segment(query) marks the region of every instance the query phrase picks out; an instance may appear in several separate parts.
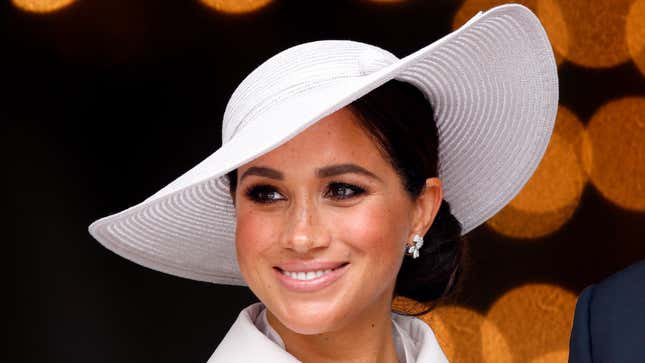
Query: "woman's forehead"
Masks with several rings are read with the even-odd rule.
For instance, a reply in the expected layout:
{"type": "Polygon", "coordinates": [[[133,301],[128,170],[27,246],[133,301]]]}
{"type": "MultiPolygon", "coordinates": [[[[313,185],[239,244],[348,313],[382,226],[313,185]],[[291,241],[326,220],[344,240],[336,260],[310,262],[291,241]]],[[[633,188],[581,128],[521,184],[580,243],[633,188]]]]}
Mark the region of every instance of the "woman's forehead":
{"type": "Polygon", "coordinates": [[[355,114],[349,107],[345,107],[313,124],[290,140],[273,150],[240,167],[240,170],[256,165],[271,166],[275,168],[300,168],[305,167],[318,168],[324,165],[332,163],[340,164],[347,163],[376,167],[385,161],[381,156],[379,150],[368,133],[361,126],[355,114]]]}

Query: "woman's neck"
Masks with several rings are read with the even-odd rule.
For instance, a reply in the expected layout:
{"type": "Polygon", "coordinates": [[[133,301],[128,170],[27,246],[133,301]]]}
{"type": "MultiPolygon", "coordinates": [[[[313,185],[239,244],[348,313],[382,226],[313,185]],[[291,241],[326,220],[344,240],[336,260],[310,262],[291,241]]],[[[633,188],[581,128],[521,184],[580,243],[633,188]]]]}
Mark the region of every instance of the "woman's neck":
{"type": "Polygon", "coordinates": [[[398,362],[393,336],[390,305],[379,304],[369,311],[365,311],[355,319],[336,331],[310,335],[304,335],[292,331],[285,326],[267,309],[267,318],[269,323],[282,339],[288,352],[301,361],[306,362],[370,362],[387,363],[398,362]]]}

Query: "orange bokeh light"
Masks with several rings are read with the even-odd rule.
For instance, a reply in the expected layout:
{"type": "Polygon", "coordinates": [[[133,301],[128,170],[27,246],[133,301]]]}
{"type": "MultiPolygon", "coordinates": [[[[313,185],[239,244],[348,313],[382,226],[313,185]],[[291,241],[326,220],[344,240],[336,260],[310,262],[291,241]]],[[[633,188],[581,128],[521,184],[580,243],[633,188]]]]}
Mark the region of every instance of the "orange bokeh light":
{"type": "Polygon", "coordinates": [[[623,208],[639,211],[645,210],[645,97],[627,97],[612,101],[600,107],[592,117],[587,127],[587,133],[594,152],[593,161],[590,168],[590,179],[596,189],[608,200],[623,208]]]}
{"type": "Polygon", "coordinates": [[[642,74],[645,75],[645,0],[636,0],[631,6],[628,13],[626,21],[626,28],[625,30],[628,48],[630,55],[642,74]]]}
{"type": "MultiPolygon", "coordinates": [[[[529,362],[535,359],[541,359],[552,352],[568,352],[569,338],[572,326],[576,300],[576,295],[558,286],[546,284],[529,284],[512,289],[497,300],[486,315],[486,319],[495,325],[503,333],[515,359],[520,362],[529,362]]],[[[483,341],[485,347],[487,342],[483,341]]]]}
{"type": "Polygon", "coordinates": [[[543,159],[531,178],[518,195],[503,209],[488,221],[486,225],[499,233],[512,238],[536,238],[545,236],[556,231],[570,219],[577,207],[587,179],[584,165],[588,163],[591,158],[591,150],[581,121],[571,111],[560,105],[552,137],[543,159]]]}
{"type": "Polygon", "coordinates": [[[528,241],[548,236],[556,232],[570,220],[577,208],[577,204],[572,204],[551,212],[537,214],[529,213],[515,209],[510,205],[505,207],[486,223],[486,226],[498,233],[507,237],[525,240],[528,241]]]}
{"type": "Polygon", "coordinates": [[[513,357],[504,337],[497,327],[482,315],[468,308],[456,306],[440,306],[422,317],[432,328],[443,351],[450,362],[513,362],[513,357]]]}
{"type": "Polygon", "coordinates": [[[11,0],[15,7],[28,12],[39,13],[48,13],[56,11],[68,6],[76,0],[11,0]]]}
{"type": "Polygon", "coordinates": [[[242,14],[252,12],[258,10],[272,2],[272,0],[199,0],[204,4],[213,9],[219,12],[231,14],[242,14]]]}
{"type": "Polygon", "coordinates": [[[563,55],[570,61],[579,65],[594,68],[602,68],[615,66],[628,60],[629,56],[624,32],[626,16],[632,0],[599,0],[595,1],[569,0],[565,1],[551,0],[538,0],[538,12],[553,45],[557,52],[563,55]]]}
{"type": "Polygon", "coordinates": [[[567,363],[569,354],[568,349],[563,351],[551,352],[530,361],[530,363],[567,363]]]}

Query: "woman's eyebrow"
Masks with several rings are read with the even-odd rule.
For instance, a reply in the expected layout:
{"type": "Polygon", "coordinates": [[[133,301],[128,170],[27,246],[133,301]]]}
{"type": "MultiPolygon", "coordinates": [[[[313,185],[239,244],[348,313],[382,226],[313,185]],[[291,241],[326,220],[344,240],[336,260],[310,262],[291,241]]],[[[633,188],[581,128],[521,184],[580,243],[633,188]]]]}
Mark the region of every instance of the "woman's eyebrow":
{"type": "MultiPolygon", "coordinates": [[[[326,178],[343,174],[350,173],[362,174],[377,180],[382,181],[382,179],[366,169],[356,164],[347,163],[345,164],[332,165],[317,169],[315,173],[320,178],[326,178]]],[[[282,180],[284,179],[284,174],[276,169],[260,166],[255,166],[247,169],[240,177],[240,182],[246,177],[252,175],[271,178],[271,179],[282,180]]]]}
{"type": "Polygon", "coordinates": [[[365,175],[380,181],[382,181],[378,176],[364,168],[355,164],[347,163],[349,164],[343,164],[333,165],[317,169],[316,171],[316,175],[321,178],[325,178],[347,173],[355,173],[365,175]]]}
{"type": "Polygon", "coordinates": [[[246,170],[240,177],[240,182],[246,177],[250,175],[254,175],[259,176],[266,177],[279,180],[283,180],[284,178],[283,173],[277,170],[271,168],[259,166],[254,166],[246,170]]]}

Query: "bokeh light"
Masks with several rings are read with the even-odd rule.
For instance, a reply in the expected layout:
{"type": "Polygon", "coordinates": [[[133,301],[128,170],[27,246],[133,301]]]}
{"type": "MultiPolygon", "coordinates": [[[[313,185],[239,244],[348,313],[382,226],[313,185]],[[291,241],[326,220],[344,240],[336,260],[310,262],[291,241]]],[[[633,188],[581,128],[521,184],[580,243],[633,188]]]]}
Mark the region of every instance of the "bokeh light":
{"type": "Polygon", "coordinates": [[[558,65],[562,63],[568,54],[571,40],[570,33],[568,29],[566,20],[558,3],[554,0],[543,0],[541,1],[537,1],[536,9],[535,10],[543,25],[547,33],[556,57],[556,61],[558,65]]]}
{"type": "Polygon", "coordinates": [[[557,231],[571,218],[575,211],[577,206],[572,204],[551,212],[536,214],[515,209],[511,206],[507,206],[486,223],[486,226],[492,229],[496,232],[507,237],[529,241],[548,236],[557,231]]]}
{"type": "Polygon", "coordinates": [[[530,361],[530,363],[567,363],[569,354],[568,351],[558,351],[556,352],[551,352],[530,361]]]}
{"type": "Polygon", "coordinates": [[[48,13],[56,11],[66,7],[73,3],[76,0],[12,0],[12,2],[16,7],[20,9],[28,12],[39,13],[48,13]]]}
{"type": "Polygon", "coordinates": [[[422,316],[422,317],[432,328],[442,349],[450,362],[513,362],[513,357],[505,338],[498,328],[482,315],[470,309],[457,306],[441,306],[422,316]]]}
{"type": "Polygon", "coordinates": [[[570,61],[576,64],[593,68],[599,68],[612,67],[628,60],[629,56],[625,36],[625,20],[632,0],[600,0],[594,1],[572,0],[563,1],[553,0],[538,0],[538,13],[553,45],[557,52],[563,55],[570,61]],[[552,14],[561,14],[556,16],[552,14]]]}
{"type": "Polygon", "coordinates": [[[625,31],[627,40],[628,50],[634,62],[637,66],[642,74],[645,75],[645,0],[636,0],[631,6],[628,13],[626,21],[626,27],[625,31]]]}
{"type": "Polygon", "coordinates": [[[545,236],[558,230],[569,220],[578,206],[587,179],[584,165],[590,163],[591,155],[590,144],[585,140],[586,136],[583,125],[573,112],[560,105],[552,137],[542,160],[532,177],[517,196],[504,208],[485,224],[500,234],[514,238],[536,238],[545,236]]]}
{"type": "MultiPolygon", "coordinates": [[[[558,37],[561,39],[561,47],[554,49],[555,56],[557,64],[560,64],[564,59],[563,55],[566,53],[568,42],[563,41],[568,39],[568,35],[566,27],[562,26],[564,22],[562,15],[557,4],[552,4],[555,6],[543,6],[543,10],[539,12],[537,0],[519,0],[512,2],[521,4],[531,9],[541,20],[544,25],[545,21],[544,17],[549,17],[549,22],[553,25],[549,28],[545,27],[549,38],[558,37]],[[555,32],[558,34],[551,34],[555,32]]],[[[456,29],[462,25],[479,11],[485,11],[496,6],[508,3],[508,1],[500,0],[466,0],[461,6],[454,16],[451,28],[456,29]]]]}
{"type": "Polygon", "coordinates": [[[230,14],[242,14],[252,12],[258,10],[272,2],[272,0],[199,0],[204,4],[213,9],[219,12],[230,14]]]}
{"type": "Polygon", "coordinates": [[[623,208],[640,211],[645,210],[645,97],[627,97],[612,101],[600,107],[592,117],[587,127],[587,131],[594,154],[590,172],[590,180],[605,198],[623,208]]]}
{"type": "Polygon", "coordinates": [[[405,314],[410,315],[416,315],[421,314],[426,311],[432,306],[419,302],[412,299],[400,296],[396,296],[393,300],[392,306],[392,310],[405,314]]]}
{"type": "MultiPolygon", "coordinates": [[[[521,362],[529,362],[535,359],[542,359],[548,353],[555,352],[568,351],[570,333],[572,326],[576,300],[576,295],[556,285],[542,284],[529,284],[512,289],[497,300],[486,315],[486,319],[496,326],[503,333],[507,343],[516,361],[521,362]]],[[[484,346],[495,343],[483,339],[484,346]]]]}

